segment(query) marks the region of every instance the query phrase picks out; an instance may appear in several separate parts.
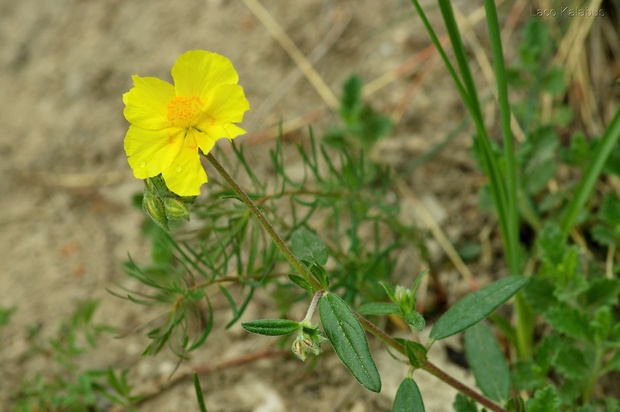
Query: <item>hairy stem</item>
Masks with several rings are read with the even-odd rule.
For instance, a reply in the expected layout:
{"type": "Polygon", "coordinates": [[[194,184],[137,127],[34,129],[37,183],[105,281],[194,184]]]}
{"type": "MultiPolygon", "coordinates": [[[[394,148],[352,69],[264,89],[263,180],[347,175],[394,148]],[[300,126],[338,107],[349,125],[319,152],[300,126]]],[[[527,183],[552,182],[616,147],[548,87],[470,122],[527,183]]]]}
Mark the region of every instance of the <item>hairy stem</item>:
{"type": "Polygon", "coordinates": [[[312,317],[318,305],[318,303],[320,299],[324,293],[324,290],[320,290],[314,295],[303,322],[311,322],[312,317]]]}
{"type": "Polygon", "coordinates": [[[421,368],[459,391],[492,411],[499,412],[507,412],[506,410],[489,399],[446,373],[430,362],[427,361],[422,364],[421,368]]]}

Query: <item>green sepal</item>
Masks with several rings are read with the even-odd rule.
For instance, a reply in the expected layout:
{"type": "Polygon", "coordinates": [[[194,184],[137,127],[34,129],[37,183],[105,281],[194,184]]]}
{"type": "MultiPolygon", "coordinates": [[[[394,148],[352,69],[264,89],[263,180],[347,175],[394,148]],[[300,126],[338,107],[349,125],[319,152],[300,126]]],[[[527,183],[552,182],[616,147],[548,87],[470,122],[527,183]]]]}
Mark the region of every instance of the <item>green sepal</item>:
{"type": "Polygon", "coordinates": [[[169,231],[168,224],[168,220],[166,216],[165,206],[161,199],[156,195],[145,189],[143,200],[143,209],[149,216],[159,227],[165,231],[169,231]]]}
{"type": "Polygon", "coordinates": [[[165,197],[164,200],[164,205],[165,209],[166,217],[170,219],[183,219],[189,221],[190,219],[189,211],[187,206],[182,200],[175,197],[165,197]]]}

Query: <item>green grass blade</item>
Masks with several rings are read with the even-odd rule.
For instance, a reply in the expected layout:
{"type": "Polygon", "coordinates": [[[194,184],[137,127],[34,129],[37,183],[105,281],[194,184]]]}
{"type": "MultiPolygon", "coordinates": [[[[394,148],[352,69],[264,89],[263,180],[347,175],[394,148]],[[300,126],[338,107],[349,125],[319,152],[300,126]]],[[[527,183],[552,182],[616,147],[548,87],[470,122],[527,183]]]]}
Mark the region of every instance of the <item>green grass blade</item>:
{"type": "Polygon", "coordinates": [[[431,39],[442,59],[448,71],[451,76],[464,103],[471,112],[470,105],[471,105],[469,96],[459,77],[451,63],[438,38],[434,30],[417,0],[412,0],[412,3],[424,25],[431,39]]]}
{"type": "Polygon", "coordinates": [[[517,169],[514,151],[514,145],[511,127],[511,110],[508,98],[508,91],[506,73],[502,48],[500,28],[494,0],[485,0],[485,6],[489,36],[497,85],[497,91],[501,125],[504,147],[504,154],[506,165],[507,213],[507,219],[506,226],[508,230],[506,250],[508,262],[512,275],[520,272],[518,226],[518,203],[517,192],[518,184],[517,169]]]}
{"type": "Polygon", "coordinates": [[[499,163],[495,156],[486,130],[475,83],[469,67],[468,59],[453,12],[450,0],[440,0],[439,5],[458,65],[466,92],[468,101],[464,101],[468,108],[475,124],[484,167],[489,178],[492,198],[497,211],[504,246],[508,256],[514,245],[510,239],[512,231],[510,221],[511,210],[505,184],[499,163]]]}
{"type": "Polygon", "coordinates": [[[560,227],[564,237],[566,237],[573,227],[578,215],[582,210],[593,189],[596,182],[605,164],[608,157],[617,144],[620,137],[620,108],[619,108],[597,145],[591,161],[587,168],[581,181],[577,188],[574,196],[571,200],[562,219],[560,227]]]}

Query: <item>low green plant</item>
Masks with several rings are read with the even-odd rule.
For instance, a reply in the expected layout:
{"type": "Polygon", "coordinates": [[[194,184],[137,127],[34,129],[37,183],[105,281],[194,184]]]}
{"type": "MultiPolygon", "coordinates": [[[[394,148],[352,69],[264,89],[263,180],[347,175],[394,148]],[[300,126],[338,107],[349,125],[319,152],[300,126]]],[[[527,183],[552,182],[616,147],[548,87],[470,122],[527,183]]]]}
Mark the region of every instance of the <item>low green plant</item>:
{"type": "Polygon", "coordinates": [[[40,328],[30,328],[30,359],[34,360],[39,357],[54,359],[52,365],[35,372],[33,376],[24,376],[21,386],[13,396],[13,411],[31,411],[35,410],[50,411],[99,411],[106,410],[112,405],[120,406],[129,411],[136,411],[132,405],[140,399],[132,394],[132,388],[127,379],[128,370],[116,371],[111,367],[94,369],[83,366],[85,360],[99,344],[102,335],[115,332],[114,328],[108,325],[93,323],[93,317],[99,302],[90,300],[79,303],[69,319],[61,323],[56,334],[48,338],[42,337],[40,328]]]}
{"type": "MultiPolygon", "coordinates": [[[[127,292],[125,296],[136,304],[165,307],[167,312],[147,335],[151,342],[143,354],[154,355],[167,346],[183,359],[206,342],[213,331],[214,313],[207,289],[219,289],[232,309],[228,328],[240,319],[256,291],[268,284],[275,285],[274,301],[281,317],[241,323],[248,332],[269,336],[288,336],[292,351],[301,361],[320,353],[327,341],[357,381],[371,392],[381,391],[381,378],[370,351],[366,333],[380,340],[394,356],[411,367],[394,398],[393,411],[424,411],[423,393],[419,392],[413,372],[418,369],[431,374],[460,391],[452,406],[459,412],[484,410],[503,411],[618,411],[618,400],[601,389],[600,382],[620,370],[620,325],[617,321],[620,287],[614,255],[620,239],[620,201],[611,190],[601,198],[592,195],[603,173],[617,173],[620,110],[601,137],[590,143],[576,132],[569,146],[562,147],[556,129],[570,123],[570,109],[560,105],[549,123],[536,114],[541,92],[558,97],[565,91],[563,71],[550,65],[553,47],[546,24],[535,19],[524,28],[518,61],[509,71],[505,66],[496,7],[492,0],[484,0],[495,75],[500,131],[489,131],[450,1],[438,1],[456,63],[452,62],[417,0],[412,3],[437,49],[474,124],[473,153],[489,182],[481,197],[496,215],[508,274],[460,299],[432,324],[428,340],[422,341],[419,332],[428,327],[424,315],[416,310],[416,294],[423,276],[397,272],[397,256],[414,251],[425,260],[428,256],[422,231],[401,218],[399,193],[395,184],[402,176],[370,155],[372,146],[389,133],[392,123],[361,100],[362,81],[356,76],[344,83],[340,111],[341,125],[333,128],[318,142],[311,129],[308,140],[296,147],[303,174],[296,179],[286,170],[281,139],[270,153],[275,178],[267,182],[256,175],[241,146],[233,146],[234,155],[220,163],[221,153],[204,155],[223,180],[212,179],[207,195],[198,199],[175,196],[160,175],[145,178],[145,193],[137,200],[152,218],[144,227],[153,244],[152,263],[142,265],[131,260],[125,263],[126,272],[148,288],[127,292]],[[428,361],[428,354],[435,342],[463,332],[465,353],[479,390],[467,386],[428,361]],[[410,339],[396,338],[378,326],[382,316],[400,317],[411,329],[410,339]],[[547,190],[561,163],[582,173],[580,181],[567,181],[559,191],[547,190]],[[304,319],[288,319],[290,304],[310,299],[304,319]],[[513,113],[526,138],[517,146],[512,135],[511,120],[513,113]],[[526,91],[524,100],[512,106],[508,98],[509,81],[517,91],[526,91]],[[191,207],[192,227],[177,224],[174,219],[187,219],[191,207]],[[531,229],[533,241],[521,240],[521,229],[531,229]],[[512,311],[495,311],[513,298],[512,311]],[[501,145],[490,137],[493,132],[502,135],[501,145]],[[243,179],[252,190],[244,190],[238,182],[243,179]],[[570,239],[585,239],[577,246],[570,239]]],[[[206,409],[197,376],[195,386],[201,411],[206,409]]]]}

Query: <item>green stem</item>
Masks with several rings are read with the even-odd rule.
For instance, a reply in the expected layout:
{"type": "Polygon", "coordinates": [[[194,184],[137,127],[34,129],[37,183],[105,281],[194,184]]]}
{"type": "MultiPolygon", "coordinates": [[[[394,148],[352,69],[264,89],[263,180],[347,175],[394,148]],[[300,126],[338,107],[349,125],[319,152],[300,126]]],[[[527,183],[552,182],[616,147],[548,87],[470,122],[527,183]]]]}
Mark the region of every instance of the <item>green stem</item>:
{"type": "Polygon", "coordinates": [[[206,157],[218,172],[230,186],[233,191],[237,194],[239,198],[249,209],[255,216],[278,248],[293,267],[316,291],[322,289],[320,284],[309,271],[295,256],[277,233],[271,224],[266,218],[262,212],[228,173],[218,161],[214,158],[212,154],[207,154],[206,157]]]}
{"type": "Polygon", "coordinates": [[[446,373],[428,361],[426,361],[421,368],[441,380],[453,387],[459,391],[492,411],[499,412],[507,412],[506,410],[486,397],[475,391],[470,388],[446,373]]]}

